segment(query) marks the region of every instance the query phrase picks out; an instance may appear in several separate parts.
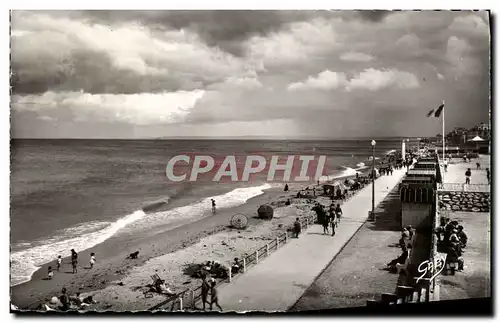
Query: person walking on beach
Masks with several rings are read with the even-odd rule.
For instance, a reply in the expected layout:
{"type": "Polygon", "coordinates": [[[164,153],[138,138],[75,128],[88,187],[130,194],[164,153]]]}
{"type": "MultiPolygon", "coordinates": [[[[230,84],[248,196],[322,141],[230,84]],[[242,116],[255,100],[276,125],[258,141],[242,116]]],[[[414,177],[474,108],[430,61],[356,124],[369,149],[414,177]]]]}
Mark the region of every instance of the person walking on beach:
{"type": "Polygon", "coordinates": [[[96,253],[91,253],[90,256],[90,269],[92,269],[96,261],[95,254],[96,253]]]}
{"type": "Polygon", "coordinates": [[[211,289],[210,291],[211,295],[210,310],[214,309],[213,308],[213,304],[215,304],[219,309],[222,313],[223,310],[219,304],[218,301],[218,291],[216,287],[216,282],[214,278],[212,278],[211,281],[211,289]]]}
{"type": "Polygon", "coordinates": [[[337,204],[335,211],[338,223],[339,222],[340,222],[341,217],[343,214],[342,210],[340,206],[340,204],[337,204]]]}
{"type": "Polygon", "coordinates": [[[211,199],[212,207],[212,213],[215,214],[216,212],[216,204],[214,199],[211,199]]]}
{"type": "Polygon", "coordinates": [[[489,185],[490,183],[490,172],[489,168],[486,168],[486,175],[488,183],[489,185]]]}
{"type": "Polygon", "coordinates": [[[480,163],[478,162],[476,162],[476,167],[478,171],[480,168],[480,163]]]}
{"type": "Polygon", "coordinates": [[[295,238],[298,238],[300,233],[301,233],[301,224],[298,217],[297,217],[295,222],[294,223],[294,230],[295,238]]]}
{"type": "Polygon", "coordinates": [[[71,249],[71,261],[73,270],[73,274],[77,273],[78,256],[77,252],[73,249],[71,249]]]}
{"type": "Polygon", "coordinates": [[[465,173],[465,175],[466,179],[465,184],[470,184],[471,170],[469,167],[465,173]]]}
{"type": "Polygon", "coordinates": [[[62,262],[62,258],[60,254],[57,259],[57,271],[60,271],[60,269],[62,262]]]}
{"type": "Polygon", "coordinates": [[[206,309],[206,305],[204,304],[208,303],[209,305],[208,299],[208,295],[210,290],[210,286],[207,280],[207,276],[206,273],[202,273],[201,278],[202,278],[201,293],[201,297],[203,305],[203,311],[207,310],[206,309]]]}

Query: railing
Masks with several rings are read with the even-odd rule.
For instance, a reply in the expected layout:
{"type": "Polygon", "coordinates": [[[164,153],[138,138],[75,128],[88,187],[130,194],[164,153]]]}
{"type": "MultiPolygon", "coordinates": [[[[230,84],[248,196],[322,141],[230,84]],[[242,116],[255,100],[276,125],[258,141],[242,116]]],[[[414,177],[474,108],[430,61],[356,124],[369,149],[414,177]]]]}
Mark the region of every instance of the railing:
{"type": "MultiPolygon", "coordinates": [[[[231,273],[231,266],[228,266],[228,278],[221,281],[218,283],[221,284],[230,283],[234,278],[246,272],[251,265],[258,264],[262,259],[266,258],[290,241],[290,230],[292,226],[288,226],[285,230],[269,242],[252,252],[246,254],[246,256],[242,257],[242,263],[243,265],[242,272],[233,276],[231,273]]],[[[165,311],[182,311],[186,309],[196,310],[196,304],[201,298],[201,285],[194,289],[187,289],[148,309],[150,311],[160,310],[165,311]]],[[[303,230],[307,229],[307,227],[315,223],[317,217],[315,213],[299,218],[302,229],[303,230]]],[[[351,198],[363,188],[355,191],[349,191],[348,195],[343,199],[344,203],[351,198]]],[[[413,166],[413,163],[410,167],[410,170],[413,166]]],[[[368,182],[365,186],[369,184],[368,182]]]]}
{"type": "Polygon", "coordinates": [[[414,281],[413,286],[397,286],[396,293],[382,293],[380,300],[368,300],[366,304],[367,307],[382,307],[399,304],[414,303],[422,303],[429,302],[431,297],[430,294],[430,278],[422,278],[418,282],[414,281]]]}
{"type": "Polygon", "coordinates": [[[437,188],[441,191],[454,191],[475,192],[490,192],[490,185],[488,184],[475,184],[453,183],[443,183],[437,188]]]}
{"type": "MultiPolygon", "coordinates": [[[[241,273],[234,275],[231,272],[231,266],[228,266],[228,278],[219,282],[219,284],[228,283],[232,281],[236,275],[238,276],[246,272],[248,268],[259,263],[262,259],[266,258],[286,244],[291,240],[290,231],[291,225],[284,231],[264,245],[249,253],[242,257],[242,263],[243,267],[241,273]]],[[[186,309],[196,310],[196,304],[201,298],[201,286],[194,289],[187,289],[150,308],[149,311],[161,310],[164,311],[182,311],[186,309]]],[[[316,218],[316,214],[310,214],[299,219],[302,229],[304,230],[315,222],[316,218]]]]}

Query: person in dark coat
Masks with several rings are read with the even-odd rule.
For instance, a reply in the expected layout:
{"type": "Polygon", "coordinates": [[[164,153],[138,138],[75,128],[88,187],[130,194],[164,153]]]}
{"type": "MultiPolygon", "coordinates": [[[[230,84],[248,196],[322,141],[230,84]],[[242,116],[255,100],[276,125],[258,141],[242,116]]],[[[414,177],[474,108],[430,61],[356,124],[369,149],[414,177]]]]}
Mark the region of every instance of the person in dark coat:
{"type": "Polygon", "coordinates": [[[301,224],[298,217],[297,217],[295,222],[294,223],[293,228],[295,236],[295,238],[298,238],[300,233],[301,233],[301,224]]]}
{"type": "Polygon", "coordinates": [[[72,264],[73,274],[76,273],[77,273],[78,255],[76,251],[73,249],[71,249],[71,262],[72,264]]]}
{"type": "Polygon", "coordinates": [[[397,264],[404,264],[409,255],[408,247],[407,249],[406,246],[404,246],[400,249],[402,249],[402,254],[398,257],[387,264],[391,272],[395,272],[397,270],[396,265],[397,264]]]}
{"type": "Polygon", "coordinates": [[[60,308],[63,311],[67,311],[70,307],[70,303],[69,298],[66,292],[66,288],[62,288],[61,293],[61,297],[60,295],[59,299],[62,305],[60,308]]]}
{"type": "Polygon", "coordinates": [[[464,231],[463,230],[463,226],[461,225],[459,225],[458,228],[457,236],[460,242],[462,248],[465,248],[467,245],[468,238],[464,231]]]}
{"type": "Polygon", "coordinates": [[[215,304],[219,309],[222,313],[223,310],[219,304],[218,301],[218,291],[216,287],[216,284],[215,279],[212,278],[211,281],[211,287],[210,291],[211,293],[210,310],[214,309],[213,308],[213,304],[215,304]]]}
{"type": "Polygon", "coordinates": [[[210,285],[208,281],[207,280],[207,276],[205,272],[203,272],[201,276],[202,280],[201,291],[201,297],[203,305],[203,309],[205,312],[206,308],[206,303],[210,304],[208,300],[208,296],[210,289],[210,285]]]}

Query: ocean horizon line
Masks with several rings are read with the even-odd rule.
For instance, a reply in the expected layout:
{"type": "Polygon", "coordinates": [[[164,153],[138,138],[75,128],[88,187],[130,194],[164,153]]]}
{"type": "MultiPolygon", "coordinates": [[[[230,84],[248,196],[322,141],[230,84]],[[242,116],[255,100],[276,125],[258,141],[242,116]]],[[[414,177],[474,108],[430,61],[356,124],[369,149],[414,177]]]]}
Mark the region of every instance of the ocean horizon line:
{"type": "Polygon", "coordinates": [[[391,136],[369,137],[284,137],[252,136],[219,137],[217,136],[213,137],[205,136],[182,136],[177,137],[155,137],[133,138],[52,138],[48,137],[30,138],[10,138],[10,140],[85,140],[93,140],[98,141],[102,140],[129,141],[147,141],[192,140],[259,140],[264,140],[271,141],[276,140],[299,141],[318,141],[341,140],[351,141],[368,140],[381,140],[392,139],[390,140],[399,139],[415,139],[428,138],[433,137],[417,136],[391,136]]]}

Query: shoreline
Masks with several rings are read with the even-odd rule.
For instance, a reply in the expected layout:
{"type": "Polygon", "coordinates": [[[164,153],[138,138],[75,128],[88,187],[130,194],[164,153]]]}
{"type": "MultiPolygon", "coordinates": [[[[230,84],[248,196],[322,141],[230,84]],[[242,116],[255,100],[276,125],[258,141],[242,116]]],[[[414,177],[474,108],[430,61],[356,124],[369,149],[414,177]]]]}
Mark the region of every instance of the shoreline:
{"type": "MultiPolygon", "coordinates": [[[[86,293],[103,290],[115,282],[124,278],[135,268],[143,266],[150,260],[170,254],[197,244],[203,239],[224,231],[228,231],[230,217],[237,213],[244,213],[249,218],[248,228],[257,228],[264,223],[260,220],[254,219],[251,215],[256,213],[258,206],[265,204],[271,204],[276,211],[275,203],[279,200],[283,203],[288,198],[294,198],[297,192],[308,186],[316,187],[316,183],[306,182],[302,183],[291,183],[290,191],[285,192],[280,188],[274,187],[264,190],[262,194],[252,197],[240,206],[220,210],[215,216],[207,216],[193,222],[189,222],[173,229],[159,232],[151,236],[139,237],[135,239],[128,237],[112,237],[104,242],[89,249],[80,251],[80,259],[86,259],[86,251],[91,249],[99,256],[96,267],[90,271],[81,267],[86,267],[85,261],[80,260],[78,274],[67,274],[69,267],[69,257],[64,258],[60,273],[55,272],[54,278],[50,281],[43,281],[48,266],[54,262],[46,263],[32,275],[31,280],[11,287],[11,302],[20,308],[31,308],[51,297],[59,294],[62,287],[66,287],[69,293],[86,293]],[[126,256],[136,250],[140,251],[139,259],[126,261],[126,256]],[[116,252],[118,245],[121,250],[116,252]]],[[[343,181],[356,175],[346,175],[328,181],[343,181]]],[[[362,169],[361,173],[370,169],[362,169]]]]}

